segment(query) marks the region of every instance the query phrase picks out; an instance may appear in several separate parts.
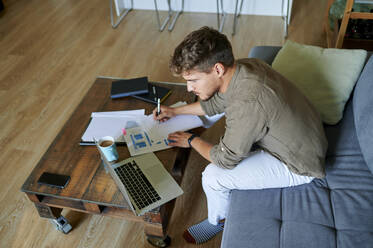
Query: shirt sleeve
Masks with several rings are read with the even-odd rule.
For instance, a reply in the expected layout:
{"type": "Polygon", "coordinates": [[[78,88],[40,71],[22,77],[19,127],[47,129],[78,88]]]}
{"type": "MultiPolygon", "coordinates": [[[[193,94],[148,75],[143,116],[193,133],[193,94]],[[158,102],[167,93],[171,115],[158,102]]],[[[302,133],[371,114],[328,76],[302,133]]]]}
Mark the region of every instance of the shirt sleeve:
{"type": "Polygon", "coordinates": [[[207,101],[200,100],[200,104],[205,113],[209,116],[211,116],[225,112],[224,107],[224,102],[223,98],[219,93],[215,93],[210,99],[206,100],[207,101]]]}
{"type": "Polygon", "coordinates": [[[252,145],[263,138],[267,132],[267,118],[263,108],[257,100],[253,100],[251,101],[235,101],[226,111],[226,128],[224,136],[220,140],[219,144],[213,146],[210,152],[211,159],[214,164],[220,167],[228,169],[232,169],[240,162],[248,156],[251,150],[252,145]]]}

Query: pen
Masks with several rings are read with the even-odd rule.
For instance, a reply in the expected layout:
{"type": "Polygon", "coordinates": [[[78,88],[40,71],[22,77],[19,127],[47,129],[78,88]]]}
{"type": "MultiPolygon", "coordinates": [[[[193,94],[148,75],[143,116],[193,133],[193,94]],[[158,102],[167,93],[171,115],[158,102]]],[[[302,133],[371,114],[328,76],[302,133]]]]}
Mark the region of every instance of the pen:
{"type": "Polygon", "coordinates": [[[157,98],[157,116],[161,113],[160,106],[160,98],[157,98]]]}

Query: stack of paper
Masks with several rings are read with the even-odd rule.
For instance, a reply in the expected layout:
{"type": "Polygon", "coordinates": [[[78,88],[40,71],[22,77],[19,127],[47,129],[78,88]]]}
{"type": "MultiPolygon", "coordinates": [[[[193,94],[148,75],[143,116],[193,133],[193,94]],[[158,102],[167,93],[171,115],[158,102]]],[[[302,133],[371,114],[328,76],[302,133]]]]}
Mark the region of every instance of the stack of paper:
{"type": "MultiPolygon", "coordinates": [[[[199,127],[203,125],[202,121],[198,116],[190,115],[178,115],[165,122],[161,123],[154,120],[152,115],[145,116],[143,108],[142,110],[128,111],[100,112],[95,112],[91,114],[92,119],[88,127],[82,137],[82,142],[92,142],[96,139],[106,136],[112,136],[116,142],[126,142],[131,155],[132,156],[157,151],[170,148],[168,138],[167,140],[169,134],[177,131],[184,131],[199,127]],[[125,137],[122,132],[123,128],[127,131],[125,137]]],[[[178,102],[170,107],[175,107],[186,104],[185,102],[178,102]]]]}
{"type": "Polygon", "coordinates": [[[141,110],[125,111],[101,112],[93,112],[91,115],[91,120],[85,132],[82,137],[82,142],[93,142],[94,138],[98,139],[105,136],[112,136],[116,142],[124,142],[123,134],[122,133],[122,129],[126,127],[127,124],[134,122],[146,117],[144,114],[146,110],[142,109],[141,110]]]}

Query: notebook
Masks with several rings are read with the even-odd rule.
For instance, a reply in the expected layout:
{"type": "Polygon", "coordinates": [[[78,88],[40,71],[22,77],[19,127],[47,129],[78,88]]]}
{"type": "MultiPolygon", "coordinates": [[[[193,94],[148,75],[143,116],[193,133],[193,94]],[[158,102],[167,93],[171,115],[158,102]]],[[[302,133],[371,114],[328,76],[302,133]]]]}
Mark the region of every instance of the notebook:
{"type": "Polygon", "coordinates": [[[141,100],[155,104],[157,104],[157,97],[161,98],[160,99],[160,103],[161,103],[170,95],[172,91],[170,89],[163,87],[154,85],[154,84],[149,83],[148,86],[148,93],[144,94],[134,95],[132,96],[134,97],[141,100]]]}
{"type": "Polygon", "coordinates": [[[129,96],[140,94],[144,94],[148,93],[148,78],[146,77],[140,77],[142,78],[126,79],[114,81],[112,82],[111,93],[111,97],[112,99],[129,96]]]}

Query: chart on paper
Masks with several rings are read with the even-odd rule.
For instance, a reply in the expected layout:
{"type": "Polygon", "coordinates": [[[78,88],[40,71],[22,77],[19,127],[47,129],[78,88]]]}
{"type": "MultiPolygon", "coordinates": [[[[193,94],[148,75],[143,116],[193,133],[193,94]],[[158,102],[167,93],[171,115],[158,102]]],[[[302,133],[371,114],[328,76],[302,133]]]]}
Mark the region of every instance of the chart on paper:
{"type": "Polygon", "coordinates": [[[167,144],[169,144],[167,139],[163,137],[159,137],[159,136],[153,133],[148,133],[150,132],[146,131],[140,127],[135,127],[126,130],[127,132],[125,139],[126,137],[127,146],[130,152],[131,156],[147,153],[161,150],[166,149],[171,147],[167,144]]]}
{"type": "Polygon", "coordinates": [[[199,127],[203,125],[202,121],[198,116],[188,115],[180,115],[175,117],[174,117],[167,121],[162,123],[154,120],[152,116],[148,116],[142,119],[142,120],[137,127],[130,128],[126,128],[126,134],[124,137],[131,155],[132,156],[138,155],[146,153],[153,152],[170,148],[169,143],[170,142],[167,138],[169,134],[178,131],[184,131],[199,127]]]}

